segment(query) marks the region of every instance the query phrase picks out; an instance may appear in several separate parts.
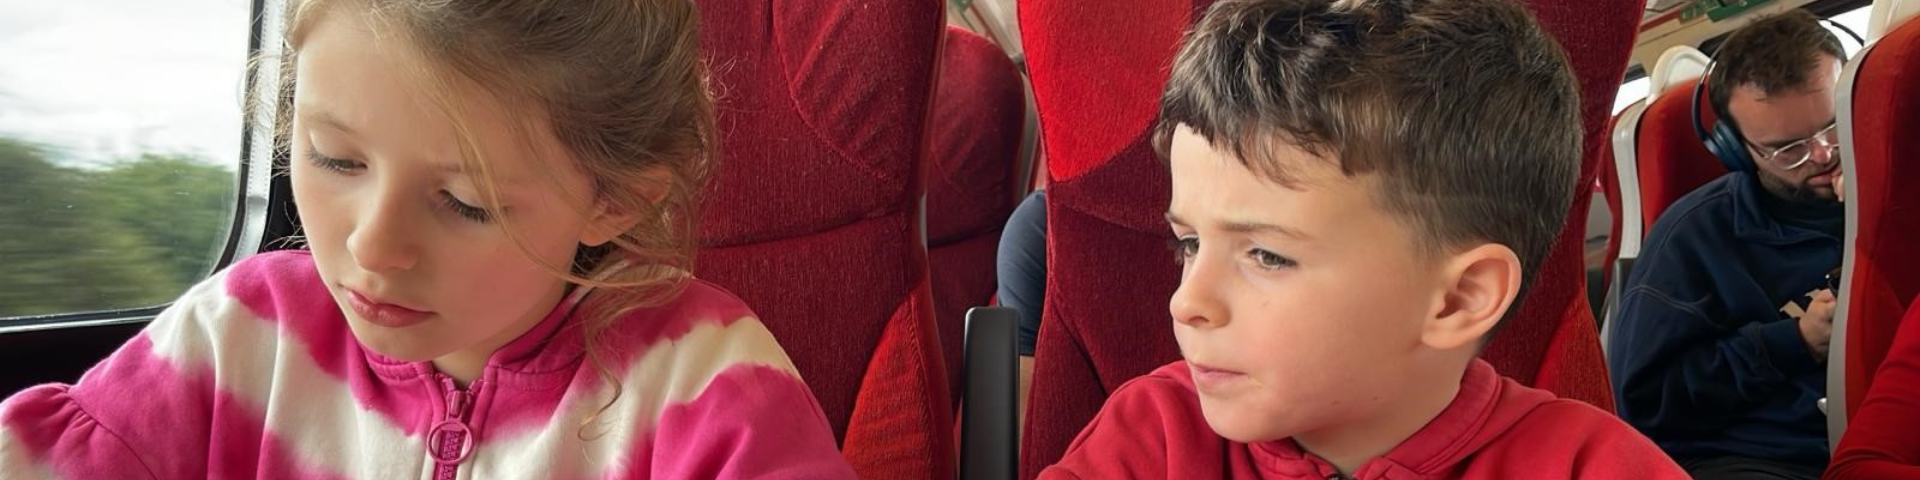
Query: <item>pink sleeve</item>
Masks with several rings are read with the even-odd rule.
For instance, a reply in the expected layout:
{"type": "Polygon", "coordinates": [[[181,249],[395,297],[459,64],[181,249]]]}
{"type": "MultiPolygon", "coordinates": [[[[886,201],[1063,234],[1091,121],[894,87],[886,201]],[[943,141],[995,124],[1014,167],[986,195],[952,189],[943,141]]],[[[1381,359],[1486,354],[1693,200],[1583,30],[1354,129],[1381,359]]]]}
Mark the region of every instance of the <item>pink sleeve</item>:
{"type": "Polygon", "coordinates": [[[208,396],[184,384],[166,361],[153,355],[149,338],[143,333],[95,368],[75,385],[45,385],[28,389],[0,404],[0,478],[202,478],[206,476],[208,396]]]}
{"type": "Polygon", "coordinates": [[[730,367],[714,379],[700,395],[691,402],[670,407],[663,411],[650,450],[651,478],[772,479],[856,479],[853,471],[836,447],[834,437],[818,403],[801,380],[782,370],[758,365],[744,364],[730,367]]]}
{"type": "MultiPolygon", "coordinates": [[[[212,366],[185,352],[211,351],[214,342],[207,333],[233,312],[224,289],[223,275],[216,275],[191,289],[152,321],[140,333],[72,385],[45,385],[28,389],[0,403],[0,478],[63,478],[72,480],[102,478],[204,478],[234,471],[251,472],[250,458],[216,458],[210,445],[217,411],[222,403],[216,393],[212,366]],[[236,466],[210,473],[209,464],[236,466]]],[[[249,439],[244,425],[223,425],[230,441],[259,443],[257,433],[249,439]]]]}

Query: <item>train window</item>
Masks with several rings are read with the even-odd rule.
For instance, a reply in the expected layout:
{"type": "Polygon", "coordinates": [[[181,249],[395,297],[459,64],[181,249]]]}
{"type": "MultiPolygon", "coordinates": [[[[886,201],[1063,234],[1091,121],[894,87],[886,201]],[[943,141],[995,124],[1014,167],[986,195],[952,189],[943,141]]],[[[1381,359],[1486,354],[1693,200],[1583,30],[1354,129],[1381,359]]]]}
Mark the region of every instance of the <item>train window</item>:
{"type": "MultiPolygon", "coordinates": [[[[1867,32],[1867,27],[1871,6],[1864,6],[1829,18],[1832,21],[1846,27],[1856,34],[1864,36],[1867,32]]],[[[1844,51],[1850,56],[1856,53],[1862,47],[1845,33],[1835,27],[1822,23],[1840,39],[1844,51]]]]}
{"type": "Polygon", "coordinates": [[[0,2],[0,80],[0,327],[38,317],[147,308],[166,304],[217,267],[235,230],[242,183],[242,104],[254,2],[247,0],[85,0],[75,2],[0,2]]]}
{"type": "Polygon", "coordinates": [[[1642,75],[1637,78],[1627,81],[1621,85],[1617,92],[1616,99],[1613,105],[1612,114],[1617,115],[1635,102],[1642,100],[1649,94],[1651,86],[1649,77],[1642,75]]]}

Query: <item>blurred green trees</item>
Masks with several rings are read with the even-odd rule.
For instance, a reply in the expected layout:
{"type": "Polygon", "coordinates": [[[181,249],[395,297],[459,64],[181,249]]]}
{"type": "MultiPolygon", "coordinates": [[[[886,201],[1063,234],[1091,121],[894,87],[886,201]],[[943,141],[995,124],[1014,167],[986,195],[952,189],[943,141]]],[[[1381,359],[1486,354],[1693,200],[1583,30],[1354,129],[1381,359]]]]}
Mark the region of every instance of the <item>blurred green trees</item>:
{"type": "Polygon", "coordinates": [[[100,167],[73,167],[56,164],[45,146],[0,137],[0,317],[147,307],[168,303],[209,273],[232,224],[237,182],[233,169],[186,155],[146,154],[100,167]]]}

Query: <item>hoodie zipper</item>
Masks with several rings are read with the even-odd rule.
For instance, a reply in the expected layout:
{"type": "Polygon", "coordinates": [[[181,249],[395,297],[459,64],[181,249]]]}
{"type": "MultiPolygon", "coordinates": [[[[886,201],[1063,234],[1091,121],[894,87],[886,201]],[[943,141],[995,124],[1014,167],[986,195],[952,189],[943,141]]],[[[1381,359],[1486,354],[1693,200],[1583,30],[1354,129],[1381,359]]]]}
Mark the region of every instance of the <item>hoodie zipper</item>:
{"type": "Polygon", "coordinates": [[[435,374],[444,397],[446,409],[444,418],[432,427],[425,438],[429,455],[436,464],[433,480],[454,480],[460,464],[470,457],[474,448],[473,431],[466,421],[472,407],[473,396],[471,391],[478,390],[479,382],[475,382],[465,390],[459,388],[452,378],[442,374],[435,374]]]}

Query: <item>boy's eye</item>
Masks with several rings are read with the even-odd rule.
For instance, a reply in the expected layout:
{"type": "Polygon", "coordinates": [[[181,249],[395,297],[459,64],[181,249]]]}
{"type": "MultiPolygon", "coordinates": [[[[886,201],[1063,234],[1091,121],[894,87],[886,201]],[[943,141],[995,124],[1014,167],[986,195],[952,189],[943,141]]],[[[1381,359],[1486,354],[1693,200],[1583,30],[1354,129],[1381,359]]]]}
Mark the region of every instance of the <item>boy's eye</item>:
{"type": "Polygon", "coordinates": [[[331,157],[320,153],[317,149],[310,147],[307,153],[308,160],[315,166],[322,169],[340,172],[352,172],[360,169],[364,166],[358,162],[331,157]]]}
{"type": "Polygon", "coordinates": [[[1169,247],[1175,254],[1176,262],[1183,265],[1198,253],[1199,241],[1197,237],[1188,236],[1176,238],[1170,241],[1169,247]]]}
{"type": "Polygon", "coordinates": [[[1297,264],[1291,259],[1272,252],[1257,248],[1249,251],[1250,257],[1257,263],[1260,268],[1267,270],[1274,270],[1291,267],[1297,264]]]}
{"type": "Polygon", "coordinates": [[[449,192],[442,191],[441,194],[444,204],[449,210],[466,219],[478,223],[489,223],[493,217],[492,213],[486,209],[469,204],[460,200],[449,192]]]}

